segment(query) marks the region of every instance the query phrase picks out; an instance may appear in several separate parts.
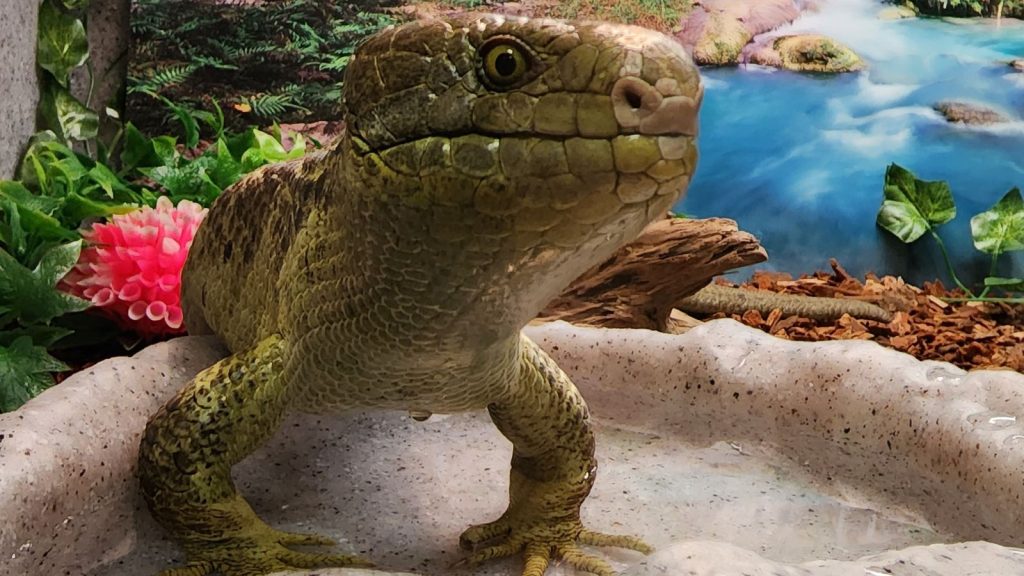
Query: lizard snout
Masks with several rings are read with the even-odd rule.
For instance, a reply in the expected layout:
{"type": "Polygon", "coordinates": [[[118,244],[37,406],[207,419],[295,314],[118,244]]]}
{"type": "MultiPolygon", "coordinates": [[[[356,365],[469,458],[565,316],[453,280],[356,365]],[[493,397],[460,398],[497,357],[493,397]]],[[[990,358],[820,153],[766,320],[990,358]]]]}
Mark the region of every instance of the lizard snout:
{"type": "Polygon", "coordinates": [[[653,86],[643,79],[633,76],[626,76],[618,80],[612,88],[611,97],[616,120],[627,131],[650,135],[671,135],[696,137],[698,133],[698,112],[704,88],[699,86],[695,97],[679,94],[678,83],[671,79],[663,78],[653,86]]]}

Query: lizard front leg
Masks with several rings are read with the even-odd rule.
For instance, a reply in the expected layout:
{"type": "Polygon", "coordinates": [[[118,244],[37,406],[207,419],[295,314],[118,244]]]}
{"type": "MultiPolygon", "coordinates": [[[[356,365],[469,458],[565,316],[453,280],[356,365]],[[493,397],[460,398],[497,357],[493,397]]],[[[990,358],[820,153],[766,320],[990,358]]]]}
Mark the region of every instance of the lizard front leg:
{"type": "Polygon", "coordinates": [[[542,576],[553,558],[560,558],[578,569],[602,576],[613,576],[614,572],[607,562],[580,549],[581,544],[622,547],[648,553],[653,549],[636,537],[606,535],[584,528],[580,519],[580,507],[593,486],[597,467],[594,451],[595,442],[587,407],[581,395],[566,375],[535,343],[522,335],[519,359],[519,375],[504,398],[490,405],[489,410],[495,425],[514,444],[510,481],[510,503],[505,513],[497,521],[472,527],[461,535],[460,544],[473,552],[463,563],[471,564],[524,552],[526,566],[523,576],[542,576]]]}
{"type": "Polygon", "coordinates": [[[165,571],[161,576],[203,576],[215,572],[227,576],[255,576],[288,569],[369,564],[351,556],[300,553],[286,547],[290,545],[332,545],[331,539],[315,535],[289,533],[275,530],[259,519],[245,500],[236,491],[230,476],[231,467],[268,439],[278,429],[288,405],[289,391],[281,376],[285,343],[276,335],[243,352],[228,357],[199,374],[149,421],[140,447],[139,474],[143,495],[154,517],[183,545],[189,558],[186,567],[165,571]]]}

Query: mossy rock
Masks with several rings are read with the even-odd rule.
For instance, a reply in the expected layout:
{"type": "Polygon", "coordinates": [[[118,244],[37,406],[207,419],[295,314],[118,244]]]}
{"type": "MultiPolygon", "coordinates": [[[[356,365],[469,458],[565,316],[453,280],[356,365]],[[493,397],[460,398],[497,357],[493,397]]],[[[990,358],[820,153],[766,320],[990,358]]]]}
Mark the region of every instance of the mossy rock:
{"type": "Polygon", "coordinates": [[[830,38],[819,35],[795,35],[779,37],[774,43],[774,49],[780,54],[783,68],[794,71],[809,72],[838,73],[855,71],[863,69],[865,65],[862,59],[850,49],[842,44],[830,38]]]}
{"type": "Polygon", "coordinates": [[[933,108],[942,115],[949,122],[970,125],[987,125],[1003,123],[1010,121],[1010,116],[988,105],[979,103],[962,101],[943,101],[935,104],[933,108]]]}
{"type": "Polygon", "coordinates": [[[693,49],[693,59],[698,65],[723,66],[736,64],[739,60],[740,54],[746,44],[752,40],[753,35],[740,20],[728,16],[722,13],[712,13],[703,34],[693,49]]]}

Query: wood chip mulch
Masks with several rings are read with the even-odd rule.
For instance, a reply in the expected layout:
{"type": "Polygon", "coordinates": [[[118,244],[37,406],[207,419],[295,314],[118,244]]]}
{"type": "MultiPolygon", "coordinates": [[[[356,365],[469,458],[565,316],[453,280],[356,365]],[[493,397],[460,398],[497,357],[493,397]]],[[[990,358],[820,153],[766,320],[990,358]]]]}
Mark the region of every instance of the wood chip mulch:
{"type": "Polygon", "coordinates": [[[848,339],[872,340],[884,346],[908,353],[917,358],[946,361],[964,369],[983,368],[999,368],[1024,371],[1024,305],[1001,303],[948,303],[942,298],[959,298],[965,296],[960,290],[948,290],[939,282],[925,283],[923,287],[913,286],[896,277],[868,275],[864,283],[851,276],[833,259],[832,273],[820,272],[794,280],[790,275],[770,272],[756,272],[744,287],[793,294],[861,299],[873,302],[895,313],[890,323],[856,319],[846,315],[833,323],[820,323],[798,316],[783,317],[779,310],[774,310],[766,317],[754,310],[732,318],[776,336],[797,341],[814,341],[848,339]]]}

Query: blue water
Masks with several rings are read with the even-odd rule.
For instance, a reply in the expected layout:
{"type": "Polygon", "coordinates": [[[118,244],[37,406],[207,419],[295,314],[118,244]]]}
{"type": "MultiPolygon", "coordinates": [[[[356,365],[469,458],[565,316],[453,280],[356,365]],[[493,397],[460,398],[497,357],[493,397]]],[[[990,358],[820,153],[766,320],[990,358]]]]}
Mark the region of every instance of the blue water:
{"type": "MultiPolygon", "coordinates": [[[[797,21],[786,31],[821,31],[849,45],[868,62],[867,72],[843,75],[804,75],[755,67],[703,70],[706,86],[700,141],[701,160],[687,197],[676,210],[698,217],[722,216],[737,219],[741,228],[757,235],[769,252],[770,262],[758,267],[798,274],[828,267],[828,258],[835,257],[854,275],[869,272],[900,275],[912,282],[948,277],[935,243],[927,238],[908,248],[875,226],[886,165],[895,161],[927,180],[948,180],[959,208],[957,218],[940,229],[963,280],[978,280],[987,274],[990,260],[971,246],[969,218],[988,208],[1012,187],[1024,185],[1024,74],[1012,72],[1005,61],[1024,56],[1024,25],[1015,21],[997,27],[990,22],[925,19],[881,21],[874,18],[879,6],[869,0],[831,0],[821,13],[797,21]],[[993,128],[968,128],[948,124],[930,107],[944,99],[964,99],[988,103],[1010,114],[1016,121],[993,128]]],[[[1020,254],[1004,261],[1001,275],[1024,275],[1024,258],[1020,254]]]]}

